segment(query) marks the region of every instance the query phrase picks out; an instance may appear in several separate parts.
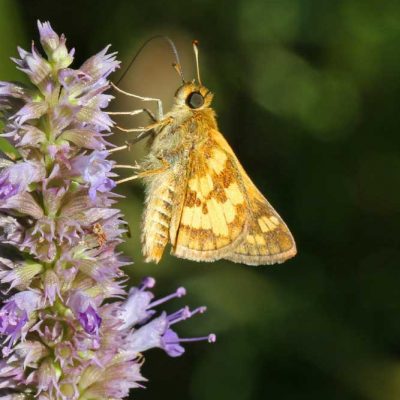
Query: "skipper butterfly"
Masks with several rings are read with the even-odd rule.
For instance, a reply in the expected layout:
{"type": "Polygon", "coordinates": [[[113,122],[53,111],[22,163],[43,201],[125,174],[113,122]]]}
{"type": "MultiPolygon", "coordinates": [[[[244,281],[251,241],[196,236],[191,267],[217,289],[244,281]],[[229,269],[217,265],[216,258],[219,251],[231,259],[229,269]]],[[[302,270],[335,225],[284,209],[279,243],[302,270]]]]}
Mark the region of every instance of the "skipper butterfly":
{"type": "MultiPolygon", "coordinates": [[[[197,81],[185,82],[179,63],[179,59],[176,53],[178,63],[174,65],[181,76],[183,82],[176,92],[172,110],[163,116],[160,100],[132,95],[114,86],[120,92],[147,101],[156,100],[159,105],[159,116],[153,116],[155,122],[147,127],[136,129],[120,129],[126,131],[141,131],[139,137],[150,136],[150,150],[145,160],[134,168],[139,169],[135,175],[120,181],[143,178],[146,185],[146,198],[142,226],[142,249],[146,262],[159,262],[168,243],[172,246],[171,254],[190,260],[209,262],[222,259],[250,265],[282,263],[296,254],[296,244],[286,224],[250,179],[231,148],[219,130],[212,104],[213,95],[200,81],[197,42],[194,42],[197,71],[197,81]]],[[[144,111],[152,115],[150,111],[143,109],[128,113],[132,115],[144,111]]]]}

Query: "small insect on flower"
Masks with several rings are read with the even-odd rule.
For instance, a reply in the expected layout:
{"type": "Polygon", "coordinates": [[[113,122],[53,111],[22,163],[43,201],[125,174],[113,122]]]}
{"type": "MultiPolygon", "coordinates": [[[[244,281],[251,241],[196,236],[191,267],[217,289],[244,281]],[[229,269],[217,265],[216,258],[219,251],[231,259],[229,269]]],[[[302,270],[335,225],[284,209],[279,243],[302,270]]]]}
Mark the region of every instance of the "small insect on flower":
{"type": "MultiPolygon", "coordinates": [[[[292,234],[282,219],[253,183],[218,128],[215,113],[211,106],[213,95],[201,82],[199,70],[197,41],[193,43],[197,69],[197,80],[185,81],[174,44],[167,38],[174,51],[177,61],[174,65],[182,80],[182,85],[177,89],[172,110],[163,116],[161,100],[132,95],[113,85],[118,92],[146,101],[157,101],[158,111],[151,125],[137,129],[119,129],[126,132],[141,132],[135,141],[150,135],[150,153],[140,166],[131,167],[139,170],[135,175],[119,181],[120,183],[139,178],[144,178],[147,190],[146,207],[143,217],[142,238],[142,250],[147,262],[159,262],[168,243],[172,245],[172,255],[196,261],[212,261],[223,259],[250,265],[282,263],[296,254],[296,246],[292,234]]],[[[117,112],[111,114],[134,115],[143,112],[153,115],[148,109],[127,112],[117,112]]]]}
{"type": "Polygon", "coordinates": [[[97,238],[98,243],[101,248],[107,241],[107,237],[101,224],[99,223],[95,223],[93,226],[93,233],[97,238]]]}

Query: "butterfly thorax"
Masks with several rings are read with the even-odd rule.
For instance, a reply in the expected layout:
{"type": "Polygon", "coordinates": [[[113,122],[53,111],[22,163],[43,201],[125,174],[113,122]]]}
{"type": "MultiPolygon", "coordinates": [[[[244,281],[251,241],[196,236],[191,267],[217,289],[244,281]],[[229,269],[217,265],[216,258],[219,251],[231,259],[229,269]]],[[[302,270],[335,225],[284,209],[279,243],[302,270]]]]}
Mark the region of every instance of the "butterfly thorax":
{"type": "Polygon", "coordinates": [[[170,112],[165,115],[164,120],[169,122],[164,125],[160,123],[160,127],[155,129],[153,139],[150,145],[150,155],[158,159],[163,158],[170,163],[174,163],[176,159],[182,157],[187,158],[187,153],[193,150],[195,146],[202,143],[208,139],[208,132],[212,129],[218,129],[216,121],[215,113],[211,107],[210,107],[213,95],[206,87],[190,82],[182,85],[177,91],[175,95],[175,100],[170,112]]]}

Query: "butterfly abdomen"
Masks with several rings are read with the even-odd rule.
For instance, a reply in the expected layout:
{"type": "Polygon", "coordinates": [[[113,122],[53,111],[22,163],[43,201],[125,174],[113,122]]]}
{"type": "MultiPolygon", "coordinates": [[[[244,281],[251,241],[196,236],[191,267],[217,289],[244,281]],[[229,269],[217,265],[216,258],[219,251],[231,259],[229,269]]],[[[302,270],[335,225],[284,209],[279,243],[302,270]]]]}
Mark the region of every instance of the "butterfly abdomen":
{"type": "Polygon", "coordinates": [[[162,257],[165,247],[169,241],[169,232],[173,207],[173,201],[175,189],[173,181],[163,174],[162,174],[148,184],[146,203],[146,209],[143,216],[142,229],[142,249],[146,262],[158,262],[162,257]]]}

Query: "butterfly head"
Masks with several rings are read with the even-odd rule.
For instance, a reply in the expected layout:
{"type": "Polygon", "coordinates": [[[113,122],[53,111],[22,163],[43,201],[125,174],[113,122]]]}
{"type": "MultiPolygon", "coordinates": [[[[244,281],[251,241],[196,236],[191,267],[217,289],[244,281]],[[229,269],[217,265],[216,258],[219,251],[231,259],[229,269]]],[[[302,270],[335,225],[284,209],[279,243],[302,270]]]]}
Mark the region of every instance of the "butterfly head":
{"type": "Polygon", "coordinates": [[[198,43],[195,39],[193,42],[193,47],[195,56],[197,75],[197,83],[195,79],[190,82],[186,82],[183,75],[182,69],[178,63],[172,64],[180,76],[182,80],[182,85],[180,86],[175,94],[175,105],[179,107],[186,107],[192,110],[197,110],[204,109],[210,107],[213,98],[213,94],[205,87],[202,85],[200,75],[198,52],[198,43]]]}
{"type": "Polygon", "coordinates": [[[182,107],[187,107],[192,110],[198,110],[210,107],[213,98],[213,94],[204,86],[193,81],[185,83],[179,88],[175,94],[175,105],[182,107]]]}

